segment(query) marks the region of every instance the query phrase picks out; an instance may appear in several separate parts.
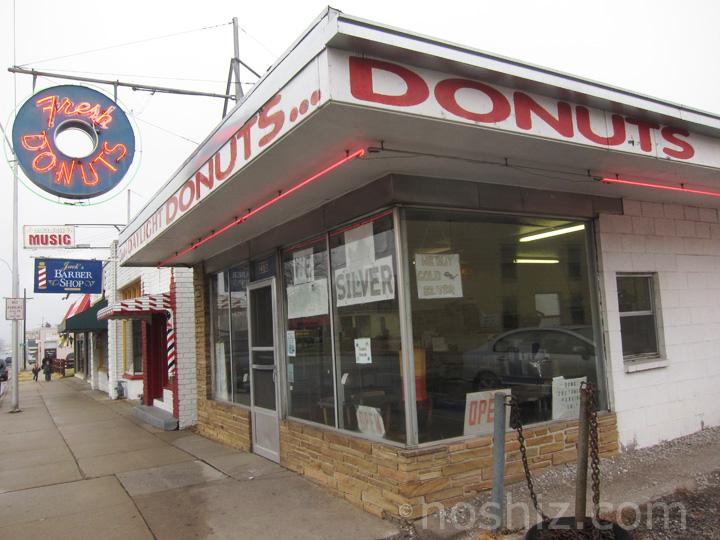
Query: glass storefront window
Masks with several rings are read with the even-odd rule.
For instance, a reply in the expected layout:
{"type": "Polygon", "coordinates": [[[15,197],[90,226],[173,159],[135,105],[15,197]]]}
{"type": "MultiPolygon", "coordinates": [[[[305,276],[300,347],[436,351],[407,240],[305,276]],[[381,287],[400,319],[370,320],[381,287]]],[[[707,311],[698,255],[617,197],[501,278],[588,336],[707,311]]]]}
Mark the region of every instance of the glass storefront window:
{"type": "Polygon", "coordinates": [[[408,210],[406,220],[415,365],[419,443],[467,435],[465,412],[468,393],[503,388],[509,389],[520,402],[523,421],[529,423],[567,417],[568,409],[557,397],[565,379],[597,381],[596,351],[587,260],[587,237],[583,223],[546,219],[408,210]]]}
{"type": "Polygon", "coordinates": [[[405,443],[405,409],[401,371],[402,354],[397,289],[394,232],[392,214],[384,215],[332,233],[330,238],[333,298],[337,386],[340,428],[357,431],[376,438],[382,437],[405,443]]]}
{"type": "Polygon", "coordinates": [[[213,381],[213,398],[219,400],[230,401],[232,396],[231,373],[230,321],[230,311],[229,306],[230,298],[227,272],[220,272],[213,275],[211,281],[211,286],[213,302],[213,338],[212,343],[214,360],[212,377],[213,381]]]}
{"type": "Polygon", "coordinates": [[[247,287],[249,279],[249,270],[247,265],[242,265],[211,275],[213,368],[212,373],[212,399],[229,401],[250,406],[250,385],[249,364],[247,302],[247,287]]]}
{"type": "Polygon", "coordinates": [[[232,402],[250,405],[249,351],[248,347],[247,286],[249,279],[249,270],[247,264],[229,269],[228,273],[230,294],[230,321],[231,343],[232,369],[231,377],[233,390],[232,402]]]}
{"type": "Polygon", "coordinates": [[[335,426],[335,411],[332,360],[332,338],[329,306],[326,238],[315,240],[284,250],[283,256],[284,294],[287,318],[286,337],[287,378],[288,390],[287,395],[289,415],[331,426],[335,426]]]}

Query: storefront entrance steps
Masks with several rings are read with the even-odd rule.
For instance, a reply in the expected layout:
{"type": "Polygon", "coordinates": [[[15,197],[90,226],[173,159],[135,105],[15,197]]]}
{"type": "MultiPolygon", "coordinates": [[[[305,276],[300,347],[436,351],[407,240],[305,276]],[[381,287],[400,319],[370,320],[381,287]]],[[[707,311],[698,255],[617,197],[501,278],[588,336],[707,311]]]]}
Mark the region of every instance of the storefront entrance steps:
{"type": "Polygon", "coordinates": [[[159,429],[166,431],[173,431],[178,429],[178,420],[170,413],[164,410],[154,406],[139,405],[133,409],[133,416],[139,420],[159,429]]]}

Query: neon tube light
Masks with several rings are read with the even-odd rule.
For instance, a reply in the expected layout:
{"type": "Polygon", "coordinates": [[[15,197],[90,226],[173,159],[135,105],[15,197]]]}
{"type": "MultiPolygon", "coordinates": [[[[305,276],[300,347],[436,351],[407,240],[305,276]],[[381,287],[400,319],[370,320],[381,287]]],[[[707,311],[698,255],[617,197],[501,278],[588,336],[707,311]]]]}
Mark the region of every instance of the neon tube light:
{"type": "Polygon", "coordinates": [[[158,267],[162,267],[174,260],[188,253],[214,238],[222,234],[233,227],[246,221],[251,217],[259,213],[288,196],[348,162],[365,155],[366,150],[361,148],[310,177],[295,185],[286,191],[281,193],[226,225],[194,243],[189,247],[158,264],[158,267]]]}
{"type": "Polygon", "coordinates": [[[516,264],[558,264],[560,261],[557,259],[548,259],[526,258],[518,258],[513,261],[516,264]]]}
{"type": "Polygon", "coordinates": [[[602,182],[610,185],[610,183],[627,185],[665,190],[688,193],[700,195],[704,195],[716,197],[720,197],[720,192],[717,192],[702,190],[688,188],[681,186],[674,186],[650,183],[648,182],[634,181],[616,178],[603,178],[602,182]]]}
{"type": "Polygon", "coordinates": [[[570,233],[580,231],[585,229],[585,224],[581,224],[572,226],[556,229],[549,230],[544,232],[526,236],[519,239],[519,242],[528,242],[570,233]]]}

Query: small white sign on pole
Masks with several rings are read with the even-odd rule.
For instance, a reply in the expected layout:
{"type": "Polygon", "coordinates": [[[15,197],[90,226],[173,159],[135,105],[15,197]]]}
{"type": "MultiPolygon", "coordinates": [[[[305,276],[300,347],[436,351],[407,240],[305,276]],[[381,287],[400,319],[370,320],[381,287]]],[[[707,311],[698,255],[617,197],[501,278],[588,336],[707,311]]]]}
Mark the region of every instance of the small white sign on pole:
{"type": "Polygon", "coordinates": [[[22,320],[25,318],[24,309],[24,298],[6,298],[6,320],[22,320]]]}
{"type": "MultiPolygon", "coordinates": [[[[502,393],[508,396],[511,395],[511,389],[496,389],[492,390],[470,393],[466,394],[466,405],[465,409],[464,436],[473,436],[493,434],[495,411],[495,393],[502,393]]],[[[509,430],[509,413],[506,416],[506,430],[509,430]]]]}

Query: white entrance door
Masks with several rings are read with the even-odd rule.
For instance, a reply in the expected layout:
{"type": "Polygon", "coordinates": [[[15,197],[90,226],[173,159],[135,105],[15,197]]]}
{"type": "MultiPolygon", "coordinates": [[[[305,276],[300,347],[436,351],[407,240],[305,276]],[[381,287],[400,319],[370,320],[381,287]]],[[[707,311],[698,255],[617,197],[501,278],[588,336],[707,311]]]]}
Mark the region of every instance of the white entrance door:
{"type": "Polygon", "coordinates": [[[250,284],[248,288],[249,294],[248,302],[249,316],[249,343],[251,375],[251,420],[254,452],[275,462],[279,462],[279,430],[277,388],[276,316],[275,311],[276,301],[275,278],[250,284]]]}

